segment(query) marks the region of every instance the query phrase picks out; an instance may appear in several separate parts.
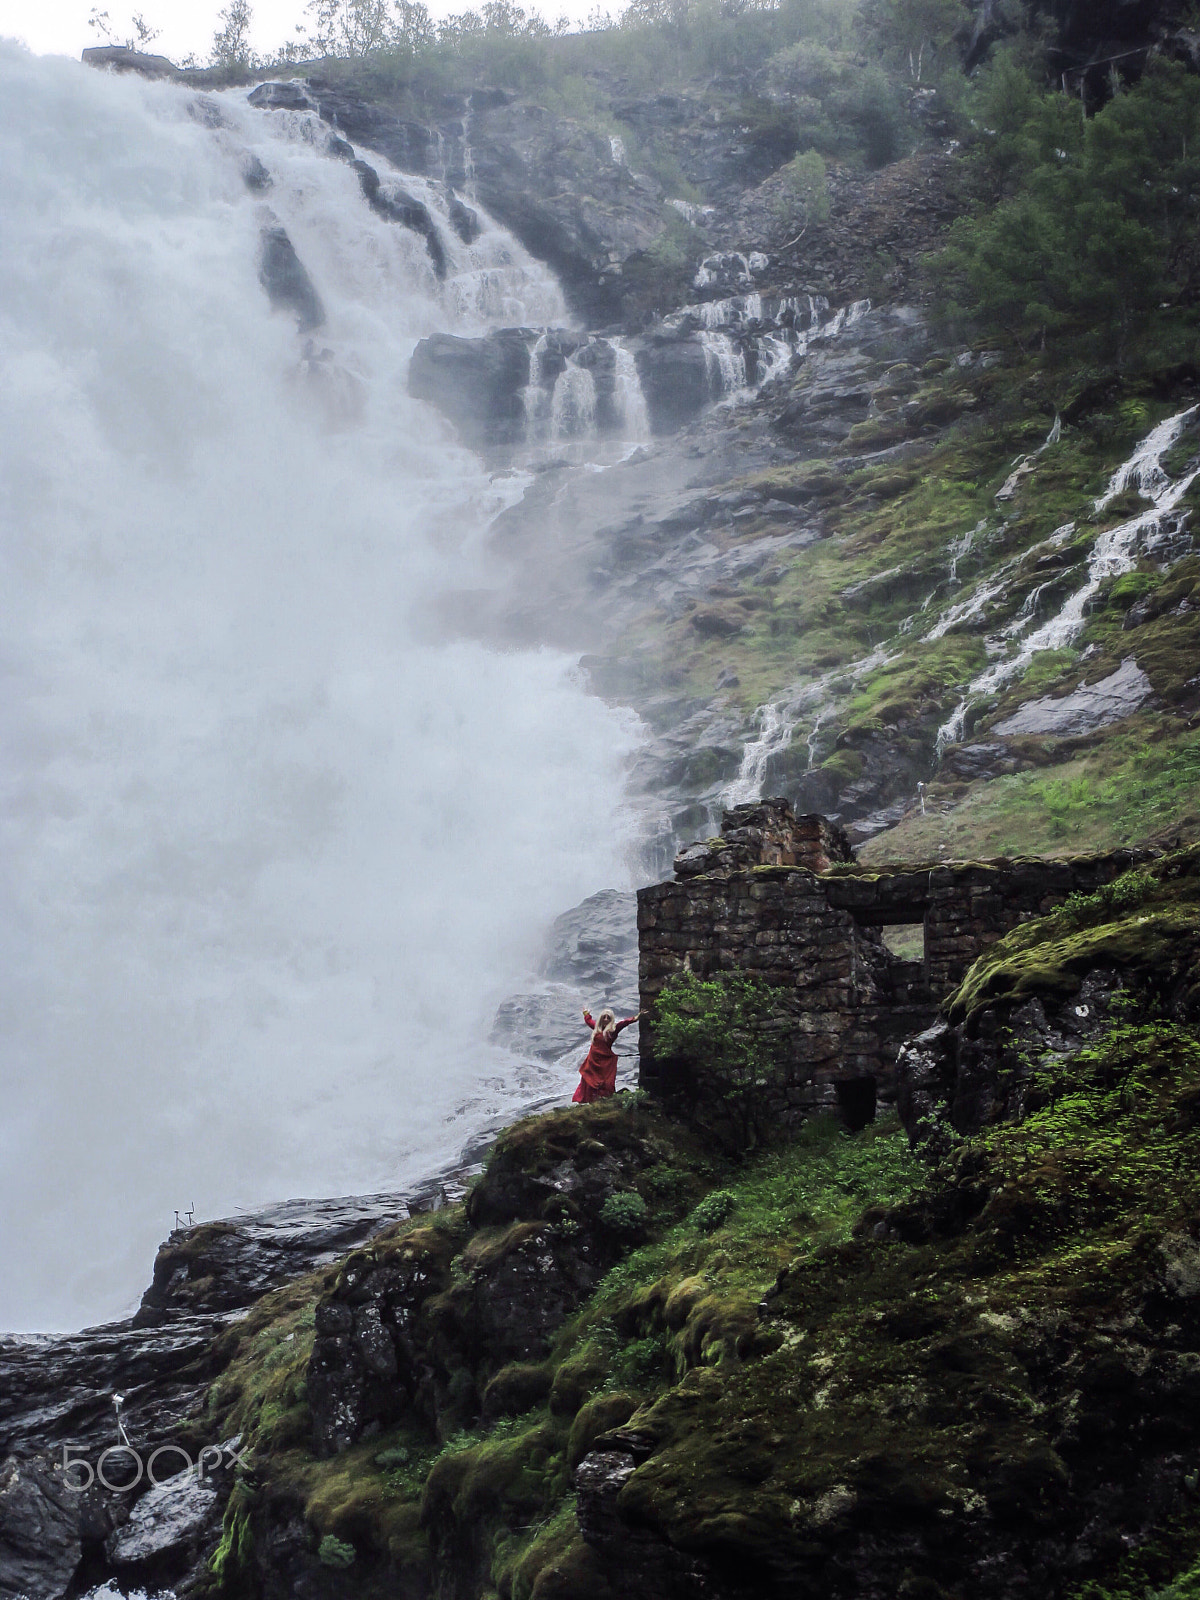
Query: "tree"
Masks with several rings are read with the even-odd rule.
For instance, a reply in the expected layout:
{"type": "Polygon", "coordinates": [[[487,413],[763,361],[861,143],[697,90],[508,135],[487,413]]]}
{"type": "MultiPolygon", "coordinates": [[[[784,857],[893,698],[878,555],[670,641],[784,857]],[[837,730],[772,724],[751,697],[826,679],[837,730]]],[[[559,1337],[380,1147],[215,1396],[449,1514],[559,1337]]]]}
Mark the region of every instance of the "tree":
{"type": "Polygon", "coordinates": [[[910,80],[915,86],[922,83],[932,59],[951,44],[956,33],[967,22],[969,14],[962,0],[868,0],[863,9],[863,21],[869,32],[889,55],[906,65],[910,80]]]}
{"type": "Polygon", "coordinates": [[[121,38],[113,30],[109,13],[93,6],[87,24],[108,45],[143,51],[160,36],[161,30],[149,24],[141,13],[133,13],[131,19],[132,33],[121,38]]]}
{"type": "Polygon", "coordinates": [[[957,222],[934,269],[941,286],[944,309],[1027,349],[1052,347],[1126,365],[1136,335],[1165,311],[1189,316],[1200,290],[1200,83],[1177,64],[1153,61],[1141,81],[1088,119],[1076,99],[1022,85],[1009,67],[983,83],[985,115],[976,117],[983,157],[1005,188],[999,202],[957,222]]]}
{"type": "Polygon", "coordinates": [[[671,980],[660,994],[651,1019],[655,1052],[682,1065],[691,1078],[697,1115],[701,1121],[715,1123],[714,1131],[740,1152],[764,1142],[777,1115],[779,1094],[787,1075],[785,1024],[779,1015],[778,992],[752,974],[734,970],[705,980],[687,970],[671,980]]]}
{"type": "Polygon", "coordinates": [[[256,61],[249,44],[249,35],[252,13],[248,0],[229,0],[229,4],[218,13],[218,20],[222,25],[214,35],[211,54],[212,64],[220,68],[244,71],[251,69],[256,61]]]}
{"type": "Polygon", "coordinates": [[[795,156],[781,171],[787,187],[779,205],[779,220],[791,231],[799,230],[786,248],[797,243],[813,222],[822,222],[828,219],[830,208],[826,163],[817,151],[810,149],[795,156]]]}

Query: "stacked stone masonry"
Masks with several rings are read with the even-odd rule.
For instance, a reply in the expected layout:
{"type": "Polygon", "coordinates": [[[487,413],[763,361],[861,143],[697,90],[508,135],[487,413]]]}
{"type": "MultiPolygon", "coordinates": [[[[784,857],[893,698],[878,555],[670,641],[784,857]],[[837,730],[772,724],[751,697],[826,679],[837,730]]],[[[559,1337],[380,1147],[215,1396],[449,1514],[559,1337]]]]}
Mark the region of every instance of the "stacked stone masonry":
{"type": "Polygon", "coordinates": [[[644,889],[638,895],[640,1005],[648,1015],[641,1028],[640,1084],[654,1094],[702,1094],[679,1063],[660,1058],[654,1049],[653,1006],[669,979],[687,968],[702,978],[736,968],[756,974],[778,991],[777,1025],[788,1034],[787,1067],[778,1110],[784,1120],[798,1120],[813,1110],[863,1104],[860,1089],[886,1102],[895,1096],[895,1062],[901,1043],[933,1024],[941,1002],[959,983],[982,950],[1022,921],[1044,914],[1075,893],[1091,893],[1143,858],[1131,851],[1059,861],[1023,860],[931,864],[889,872],[868,871],[856,865],[844,833],[821,816],[795,817],[786,801],[774,800],[735,808],[724,815],[721,838],[690,846],[676,858],[676,879],[644,889]],[[903,960],[884,944],[884,927],[920,924],[925,939],[923,960],[903,960]]]}

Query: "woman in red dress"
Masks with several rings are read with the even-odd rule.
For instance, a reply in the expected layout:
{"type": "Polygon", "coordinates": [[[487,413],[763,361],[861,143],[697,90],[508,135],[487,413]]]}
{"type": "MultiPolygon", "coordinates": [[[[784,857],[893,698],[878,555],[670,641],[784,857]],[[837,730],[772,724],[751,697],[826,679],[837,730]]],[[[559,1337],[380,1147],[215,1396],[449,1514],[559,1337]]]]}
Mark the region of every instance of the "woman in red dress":
{"type": "Polygon", "coordinates": [[[585,1007],[583,1014],[585,1024],[593,1030],[591,1047],[580,1069],[581,1080],[573,1096],[574,1103],[587,1103],[614,1095],[618,1059],[613,1047],[613,1041],[622,1030],[638,1020],[641,1013],[618,1022],[613,1011],[609,1009],[602,1010],[598,1019],[594,1019],[585,1007]]]}

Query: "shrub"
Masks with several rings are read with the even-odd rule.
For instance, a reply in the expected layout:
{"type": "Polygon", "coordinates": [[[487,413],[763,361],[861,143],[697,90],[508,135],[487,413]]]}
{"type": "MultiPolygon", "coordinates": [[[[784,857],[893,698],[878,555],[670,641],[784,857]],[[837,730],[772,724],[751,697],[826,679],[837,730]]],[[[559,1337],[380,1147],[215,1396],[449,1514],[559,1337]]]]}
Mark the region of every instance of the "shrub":
{"type": "Polygon", "coordinates": [[[671,980],[660,994],[652,1021],[655,1051],[684,1067],[690,1079],[699,1120],[716,1123],[713,1130],[742,1152],[763,1143],[778,1109],[779,1092],[787,1072],[786,1025],[779,1016],[775,993],[760,978],[736,970],[706,980],[684,971],[671,980]]]}
{"type": "Polygon", "coordinates": [[[716,1190],[710,1194],[696,1206],[692,1213],[691,1220],[696,1227],[705,1233],[711,1233],[723,1224],[735,1207],[735,1196],[727,1190],[716,1190]]]}
{"type": "Polygon", "coordinates": [[[635,1192],[612,1194],[606,1199],[600,1213],[600,1220],[608,1228],[617,1234],[632,1235],[639,1233],[645,1226],[648,1216],[648,1208],[644,1199],[635,1192]]]}
{"type": "Polygon", "coordinates": [[[353,1545],[339,1539],[334,1534],[327,1534],[321,1540],[318,1549],[318,1559],[322,1565],[336,1569],[346,1569],[355,1562],[356,1553],[353,1545]]]}

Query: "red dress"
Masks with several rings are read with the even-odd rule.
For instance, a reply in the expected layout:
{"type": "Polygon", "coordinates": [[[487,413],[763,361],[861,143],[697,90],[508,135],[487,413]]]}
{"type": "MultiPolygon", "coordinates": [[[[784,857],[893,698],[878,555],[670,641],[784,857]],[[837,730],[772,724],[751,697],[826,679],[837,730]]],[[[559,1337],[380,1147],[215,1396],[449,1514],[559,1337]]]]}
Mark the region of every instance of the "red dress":
{"type": "MultiPolygon", "coordinates": [[[[618,1059],[611,1042],[593,1032],[593,1039],[587,1056],[580,1069],[581,1080],[573,1096],[573,1103],[587,1103],[614,1095],[618,1059]]],[[[613,1038],[623,1029],[638,1019],[634,1016],[615,1023],[613,1038]]],[[[595,1031],[596,1024],[590,1014],[584,1011],[584,1023],[595,1031]]]]}

